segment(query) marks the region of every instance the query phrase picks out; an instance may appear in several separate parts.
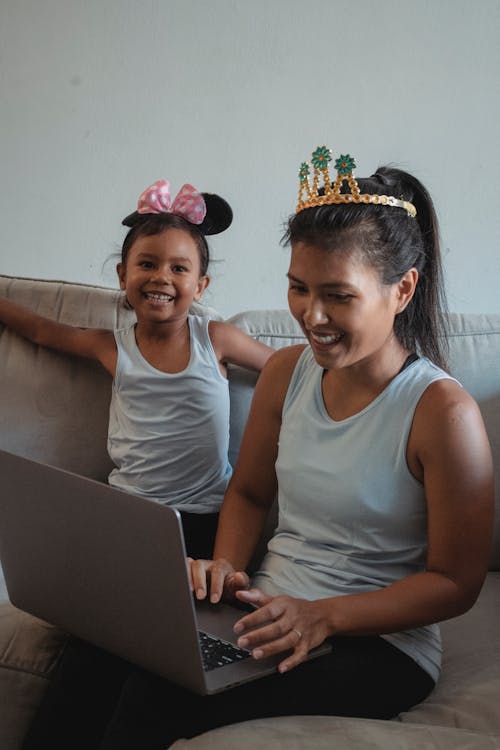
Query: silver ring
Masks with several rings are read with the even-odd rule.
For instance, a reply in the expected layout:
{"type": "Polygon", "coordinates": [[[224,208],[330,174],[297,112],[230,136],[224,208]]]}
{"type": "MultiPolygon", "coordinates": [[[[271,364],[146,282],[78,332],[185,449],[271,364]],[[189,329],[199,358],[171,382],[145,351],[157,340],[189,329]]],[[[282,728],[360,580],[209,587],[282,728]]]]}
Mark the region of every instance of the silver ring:
{"type": "Polygon", "coordinates": [[[302,636],[302,635],[301,631],[296,628],[292,628],[291,632],[295,632],[297,634],[298,638],[297,642],[301,640],[302,636]]]}

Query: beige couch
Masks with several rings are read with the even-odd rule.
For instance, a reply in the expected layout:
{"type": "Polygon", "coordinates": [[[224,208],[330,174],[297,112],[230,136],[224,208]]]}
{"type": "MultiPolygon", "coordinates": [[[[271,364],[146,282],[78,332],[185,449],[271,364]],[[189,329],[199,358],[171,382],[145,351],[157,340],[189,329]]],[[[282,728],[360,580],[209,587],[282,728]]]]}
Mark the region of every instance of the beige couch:
{"type": "MultiPolygon", "coordinates": [[[[497,518],[494,550],[489,575],[478,601],[468,614],[442,624],[444,648],[442,676],[433,694],[422,704],[391,722],[323,717],[298,717],[253,721],[216,730],[191,740],[179,740],[175,750],[223,750],[264,748],[293,750],[332,748],[352,749],[465,748],[476,750],[500,747],[500,530],[497,518]]],[[[64,356],[35,347],[0,327],[0,447],[104,481],[111,466],[106,453],[107,410],[110,392],[110,377],[95,363],[64,356]]],[[[19,748],[26,728],[44,692],[66,636],[59,630],[11,607],[0,582],[0,748],[12,750],[19,748]]],[[[492,444],[497,473],[500,469],[500,316],[452,315],[451,320],[451,370],[480,403],[492,444]]],[[[133,314],[123,308],[118,291],[66,283],[0,277],[0,293],[56,318],[76,325],[112,327],[133,314]]],[[[303,340],[300,332],[287,311],[244,312],[232,318],[233,322],[276,348],[303,340]]],[[[236,455],[255,379],[250,373],[236,369],[231,371],[231,457],[236,455]]]]}

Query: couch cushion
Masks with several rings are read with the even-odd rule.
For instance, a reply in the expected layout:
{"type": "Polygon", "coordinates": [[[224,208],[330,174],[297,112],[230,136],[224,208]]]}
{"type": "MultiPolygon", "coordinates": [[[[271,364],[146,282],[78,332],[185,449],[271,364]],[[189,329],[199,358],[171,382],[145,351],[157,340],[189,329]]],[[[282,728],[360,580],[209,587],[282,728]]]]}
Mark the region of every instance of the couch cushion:
{"type": "Polygon", "coordinates": [[[0,696],[0,747],[4,750],[13,750],[19,747],[25,732],[40,702],[48,684],[48,677],[66,641],[66,635],[54,627],[15,608],[6,602],[0,605],[0,696]]]}
{"type": "Polygon", "coordinates": [[[401,721],[457,727],[500,735],[500,572],[490,572],[487,578],[476,604],[464,615],[442,623],[443,653],[442,675],[433,693],[422,703],[400,716],[401,721]]]}
{"type": "Polygon", "coordinates": [[[424,748],[428,750],[499,750],[500,738],[456,729],[430,726],[413,725],[382,721],[318,716],[294,716],[250,721],[216,729],[189,740],[179,740],[171,746],[172,750],[253,750],[260,748],[267,750],[371,750],[413,750],[424,748]]]}
{"type": "Polygon", "coordinates": [[[494,541],[491,569],[500,570],[500,366],[500,315],[482,315],[453,313],[449,315],[450,370],[478,403],[484,419],[494,458],[496,495],[496,515],[494,541]]]}

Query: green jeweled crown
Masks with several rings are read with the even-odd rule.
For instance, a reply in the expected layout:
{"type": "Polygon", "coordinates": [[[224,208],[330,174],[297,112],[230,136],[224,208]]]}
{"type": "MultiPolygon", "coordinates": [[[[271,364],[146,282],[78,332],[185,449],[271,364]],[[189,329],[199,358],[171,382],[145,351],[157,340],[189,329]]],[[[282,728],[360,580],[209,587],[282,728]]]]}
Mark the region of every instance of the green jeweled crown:
{"type": "Polygon", "coordinates": [[[392,196],[373,194],[362,194],[353,175],[353,171],[356,166],[354,159],[348,154],[339,156],[334,162],[337,173],[336,180],[332,184],[329,173],[329,164],[332,160],[332,151],[324,145],[316,148],[312,155],[310,164],[306,162],[301,163],[299,173],[299,192],[296,213],[306,208],[325,205],[361,203],[385,205],[393,207],[403,208],[412,217],[416,217],[416,208],[412,203],[392,196]],[[349,192],[341,192],[342,186],[345,180],[349,187],[349,192]],[[312,186],[309,179],[312,164],[313,170],[312,186]]]}

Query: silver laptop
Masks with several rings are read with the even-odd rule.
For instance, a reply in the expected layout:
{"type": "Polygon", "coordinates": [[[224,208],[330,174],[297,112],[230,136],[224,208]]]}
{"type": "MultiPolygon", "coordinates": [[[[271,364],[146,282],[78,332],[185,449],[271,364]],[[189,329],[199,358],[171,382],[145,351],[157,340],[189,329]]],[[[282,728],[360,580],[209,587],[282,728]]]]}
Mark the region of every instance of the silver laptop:
{"type": "MultiPolygon", "coordinates": [[[[0,450],[1,497],[0,502],[0,556],[10,600],[15,606],[146,669],[201,694],[214,693],[273,672],[283,656],[257,661],[236,646],[232,624],[244,614],[239,608],[224,604],[212,605],[195,601],[189,587],[181,522],[177,511],[149,500],[123,492],[102,483],[0,450]]],[[[331,647],[324,645],[310,654],[315,656],[328,652],[331,647]]]]}

